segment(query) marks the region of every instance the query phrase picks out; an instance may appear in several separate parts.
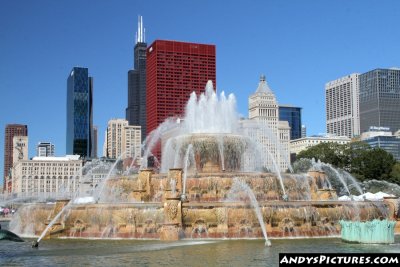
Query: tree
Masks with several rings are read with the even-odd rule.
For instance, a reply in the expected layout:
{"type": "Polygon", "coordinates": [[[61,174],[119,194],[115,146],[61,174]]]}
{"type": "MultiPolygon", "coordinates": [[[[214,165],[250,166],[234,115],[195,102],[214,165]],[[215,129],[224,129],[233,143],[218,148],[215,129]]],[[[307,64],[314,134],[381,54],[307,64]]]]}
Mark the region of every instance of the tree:
{"type": "Polygon", "coordinates": [[[354,142],[349,145],[347,150],[345,152],[350,160],[346,170],[361,180],[364,178],[361,174],[364,167],[363,159],[366,152],[367,151],[371,149],[370,145],[364,142],[354,142]]]}
{"type": "MultiPolygon", "coordinates": [[[[360,166],[356,168],[352,169],[352,173],[357,174],[358,178],[362,180],[369,180],[373,179],[390,181],[392,169],[396,162],[393,155],[384,150],[380,148],[372,148],[374,149],[365,150],[361,153],[360,158],[354,158],[353,161],[358,161],[360,166]]],[[[357,165],[352,162],[352,166],[357,165]]]]}
{"type": "Polygon", "coordinates": [[[395,183],[400,184],[400,162],[398,162],[393,165],[392,170],[390,174],[391,178],[390,177],[390,182],[391,182],[395,183]]]}
{"type": "Polygon", "coordinates": [[[297,155],[297,159],[302,159],[306,158],[310,159],[321,160],[321,162],[328,163],[338,168],[348,171],[360,181],[373,179],[380,180],[385,180],[391,182],[400,183],[400,163],[397,164],[392,154],[380,148],[372,148],[367,144],[363,142],[355,142],[348,145],[340,145],[336,143],[323,143],[310,147],[306,150],[302,151],[297,155]]]}
{"type": "Polygon", "coordinates": [[[305,158],[320,160],[321,162],[328,163],[332,165],[337,167],[344,168],[348,164],[349,160],[345,151],[347,148],[347,146],[338,144],[336,143],[331,142],[327,143],[321,143],[317,145],[310,147],[306,150],[300,152],[297,156],[298,159],[305,158]]]}

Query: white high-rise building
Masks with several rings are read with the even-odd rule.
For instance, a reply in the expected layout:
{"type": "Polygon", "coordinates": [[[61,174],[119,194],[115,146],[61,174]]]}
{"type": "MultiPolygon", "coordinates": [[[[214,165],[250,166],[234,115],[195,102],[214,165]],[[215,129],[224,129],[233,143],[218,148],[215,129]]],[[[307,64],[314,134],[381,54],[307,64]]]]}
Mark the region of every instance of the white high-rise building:
{"type": "Polygon", "coordinates": [[[325,88],[326,116],[326,127],[327,133],[339,136],[346,136],[350,138],[360,135],[359,97],[359,73],[355,73],[330,82],[326,83],[325,88]]]}
{"type": "Polygon", "coordinates": [[[124,119],[112,119],[108,121],[107,134],[107,157],[116,159],[117,158],[125,151],[123,148],[123,140],[125,136],[124,128],[128,125],[128,121],[124,119]]]}
{"type": "Polygon", "coordinates": [[[53,144],[49,142],[39,142],[36,148],[38,158],[39,157],[53,157],[55,154],[55,148],[54,144],[53,144]]]}
{"type": "Polygon", "coordinates": [[[250,135],[255,136],[263,146],[265,160],[264,167],[269,168],[275,164],[279,167],[280,171],[285,171],[289,168],[290,158],[289,150],[290,132],[290,128],[288,122],[279,120],[279,107],[274,94],[267,83],[264,75],[262,75],[256,92],[249,97],[249,117],[250,121],[258,121],[258,126],[252,129],[257,132],[250,135]]]}
{"type": "Polygon", "coordinates": [[[113,119],[108,122],[107,133],[107,140],[106,145],[107,157],[117,159],[120,155],[124,154],[123,158],[127,158],[131,157],[138,161],[141,157],[141,127],[128,125],[128,121],[124,119],[113,119]]]}
{"type": "Polygon", "coordinates": [[[301,138],[303,138],[307,136],[307,130],[306,125],[301,125],[301,138]]]}
{"type": "Polygon", "coordinates": [[[137,161],[141,160],[141,126],[137,126],[127,125],[129,126],[125,126],[125,137],[123,141],[123,145],[125,149],[126,153],[126,157],[130,157],[137,161]]]}

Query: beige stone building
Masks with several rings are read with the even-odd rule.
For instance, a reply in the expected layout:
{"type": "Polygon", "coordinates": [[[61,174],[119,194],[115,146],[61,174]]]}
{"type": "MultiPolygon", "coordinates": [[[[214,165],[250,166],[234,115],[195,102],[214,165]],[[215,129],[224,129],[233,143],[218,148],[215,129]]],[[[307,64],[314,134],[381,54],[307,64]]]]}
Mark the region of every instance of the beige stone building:
{"type": "Polygon", "coordinates": [[[140,160],[141,156],[141,126],[134,126],[128,125],[128,121],[124,119],[113,119],[108,121],[107,134],[106,145],[107,157],[110,158],[116,159],[124,154],[123,158],[133,158],[136,160],[140,160]]]}
{"type": "Polygon", "coordinates": [[[290,160],[289,148],[290,134],[290,127],[287,121],[279,121],[279,106],[274,94],[267,83],[264,75],[262,75],[258,86],[256,92],[249,97],[249,119],[251,122],[242,121],[242,125],[249,136],[254,136],[263,146],[263,152],[265,159],[264,167],[269,168],[275,165],[279,166],[280,171],[285,171],[289,168],[290,160]]]}
{"type": "Polygon", "coordinates": [[[332,135],[326,134],[328,135],[315,136],[311,136],[298,139],[290,141],[290,153],[293,154],[297,154],[302,151],[305,150],[310,147],[317,145],[321,143],[331,143],[346,144],[350,143],[351,139],[349,137],[345,136],[338,136],[332,135]]]}
{"type": "Polygon", "coordinates": [[[28,136],[14,136],[13,139],[13,167],[18,161],[23,160],[27,160],[28,158],[28,136]]]}
{"type": "Polygon", "coordinates": [[[78,189],[82,174],[82,166],[83,162],[79,159],[79,155],[68,155],[64,157],[35,157],[31,160],[21,160],[14,165],[12,173],[12,193],[21,196],[33,196],[37,195],[42,196],[49,196],[56,195],[60,193],[64,193],[68,196],[71,196],[78,189]]]}
{"type": "MultiPolygon", "coordinates": [[[[8,176],[3,178],[6,180],[6,184],[12,184],[12,177],[14,170],[15,167],[19,161],[24,160],[28,160],[28,136],[14,136],[13,139],[13,143],[12,152],[13,156],[11,171],[8,176]]],[[[10,193],[10,189],[9,192],[7,193],[10,193]]]]}

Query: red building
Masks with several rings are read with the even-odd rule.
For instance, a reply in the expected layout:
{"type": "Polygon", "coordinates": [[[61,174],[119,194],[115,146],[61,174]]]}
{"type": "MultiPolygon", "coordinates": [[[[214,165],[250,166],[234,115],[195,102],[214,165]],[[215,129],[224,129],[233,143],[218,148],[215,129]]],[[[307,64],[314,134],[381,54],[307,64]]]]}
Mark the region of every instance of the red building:
{"type": "MultiPolygon", "coordinates": [[[[147,60],[146,67],[147,71],[146,84],[147,91],[146,100],[147,126],[147,135],[161,124],[167,118],[173,116],[180,116],[184,114],[186,104],[192,92],[195,91],[198,95],[205,90],[205,87],[208,80],[212,80],[216,89],[216,49],[215,45],[202,44],[160,40],[155,40],[147,49],[147,60]]],[[[161,154],[157,151],[158,159],[161,154]]]]}
{"type": "Polygon", "coordinates": [[[3,184],[3,188],[6,192],[6,190],[11,188],[11,183],[7,185],[6,182],[6,177],[8,177],[13,163],[13,137],[16,136],[27,136],[28,134],[28,129],[27,125],[15,124],[7,124],[5,130],[4,151],[4,169],[3,184]]]}

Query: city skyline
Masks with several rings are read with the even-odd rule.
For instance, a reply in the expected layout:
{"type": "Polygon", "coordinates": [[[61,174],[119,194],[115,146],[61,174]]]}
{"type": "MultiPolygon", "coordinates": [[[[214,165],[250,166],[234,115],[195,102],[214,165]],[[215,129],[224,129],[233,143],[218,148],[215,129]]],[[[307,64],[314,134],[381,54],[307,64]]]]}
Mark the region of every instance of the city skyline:
{"type": "MultiPolygon", "coordinates": [[[[302,119],[310,134],[325,132],[324,83],[355,72],[363,73],[378,68],[399,67],[400,55],[393,53],[400,40],[395,28],[400,4],[396,1],[304,1],[253,1],[249,3],[242,0],[231,3],[205,1],[199,6],[182,1],[163,2],[156,1],[158,8],[146,3],[122,1],[114,3],[87,1],[80,1],[77,9],[77,1],[14,1],[2,3],[0,11],[1,34],[0,53],[0,88],[4,101],[1,106],[1,128],[5,129],[6,124],[27,124],[29,129],[29,158],[35,154],[35,144],[42,140],[48,140],[57,146],[57,155],[65,155],[66,79],[73,66],[86,66],[95,80],[94,109],[94,125],[99,125],[99,133],[103,134],[109,119],[117,117],[124,118],[127,99],[127,70],[131,69],[138,15],[142,15],[146,29],[146,39],[148,43],[161,39],[214,44],[217,50],[217,90],[236,94],[238,110],[242,116],[247,117],[247,99],[257,85],[256,81],[261,74],[265,74],[268,82],[274,90],[279,104],[290,104],[302,108],[302,119]]],[[[0,149],[4,151],[4,130],[2,130],[0,149]]],[[[105,140],[102,134],[98,140],[105,140]]]]}

